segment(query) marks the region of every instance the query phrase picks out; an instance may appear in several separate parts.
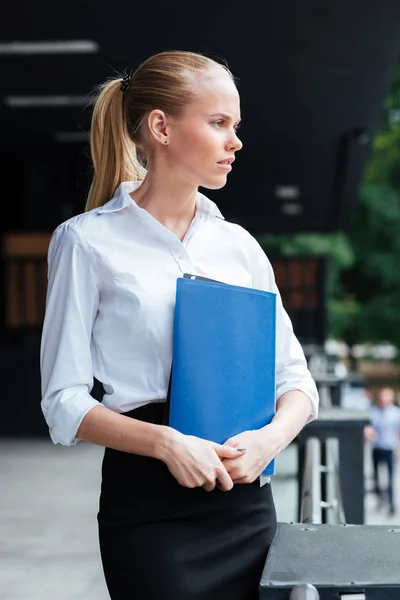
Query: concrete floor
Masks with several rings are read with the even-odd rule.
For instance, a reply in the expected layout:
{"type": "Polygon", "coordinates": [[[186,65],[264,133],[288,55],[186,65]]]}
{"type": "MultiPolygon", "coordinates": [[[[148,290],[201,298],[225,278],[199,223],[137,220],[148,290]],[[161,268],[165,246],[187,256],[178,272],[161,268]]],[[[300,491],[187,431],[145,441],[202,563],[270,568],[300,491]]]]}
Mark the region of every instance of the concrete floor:
{"type": "MultiPolygon", "coordinates": [[[[71,448],[53,445],[50,440],[8,440],[2,439],[0,446],[0,600],[108,600],[99,557],[96,518],[100,480],[100,468],[103,450],[99,447],[83,443],[71,448]]],[[[276,474],[272,481],[276,507],[279,521],[297,521],[297,486],[295,478],[297,470],[297,452],[295,446],[289,446],[276,460],[276,474]]],[[[365,494],[366,524],[393,524],[397,517],[388,517],[385,511],[376,510],[376,502],[371,494],[365,494]]],[[[366,448],[366,483],[369,487],[370,467],[369,453],[366,448]]],[[[400,499],[400,477],[397,481],[397,495],[400,499]]]]}

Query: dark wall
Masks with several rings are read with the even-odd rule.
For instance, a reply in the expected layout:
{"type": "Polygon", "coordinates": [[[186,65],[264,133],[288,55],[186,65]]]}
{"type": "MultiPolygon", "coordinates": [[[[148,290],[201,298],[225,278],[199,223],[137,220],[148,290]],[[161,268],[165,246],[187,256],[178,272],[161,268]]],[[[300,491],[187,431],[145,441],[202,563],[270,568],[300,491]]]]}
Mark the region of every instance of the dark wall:
{"type": "MultiPolygon", "coordinates": [[[[357,189],[369,153],[370,143],[379,125],[382,104],[391,83],[400,48],[400,3],[396,0],[287,0],[271,3],[233,1],[228,4],[211,2],[193,3],[177,1],[168,5],[158,0],[149,3],[107,2],[103,0],[78,0],[50,5],[42,1],[9,4],[0,25],[0,39],[5,40],[91,39],[99,43],[99,53],[90,55],[44,55],[2,56],[2,72],[0,114],[0,136],[4,152],[21,167],[17,197],[25,199],[31,189],[45,189],[41,202],[43,222],[34,210],[28,211],[24,204],[3,227],[17,226],[38,227],[47,225],[46,212],[52,224],[64,218],[71,204],[75,210],[82,210],[87,188],[82,182],[82,171],[89,168],[88,161],[81,161],[84,145],[54,142],[56,133],[83,134],[89,129],[90,107],[84,103],[78,106],[45,108],[10,108],[5,100],[11,95],[90,95],[99,83],[128,67],[134,66],[153,53],[167,49],[187,49],[226,59],[232,71],[239,79],[243,121],[240,133],[244,143],[226,188],[210,193],[227,218],[240,222],[254,232],[333,231],[346,227],[348,214],[357,199],[357,189]],[[299,197],[281,200],[276,189],[283,185],[295,186],[299,197]],[[41,139],[45,144],[32,150],[31,141],[41,139]]],[[[6,190],[11,188],[9,174],[17,168],[12,165],[4,170],[6,190]]]]}
{"type": "Polygon", "coordinates": [[[1,220],[0,231],[51,231],[62,221],[79,212],[83,212],[91,174],[88,145],[81,142],[56,144],[52,140],[27,138],[16,143],[3,143],[1,149],[3,173],[7,175],[3,181],[3,197],[7,198],[7,212],[1,220]]]}

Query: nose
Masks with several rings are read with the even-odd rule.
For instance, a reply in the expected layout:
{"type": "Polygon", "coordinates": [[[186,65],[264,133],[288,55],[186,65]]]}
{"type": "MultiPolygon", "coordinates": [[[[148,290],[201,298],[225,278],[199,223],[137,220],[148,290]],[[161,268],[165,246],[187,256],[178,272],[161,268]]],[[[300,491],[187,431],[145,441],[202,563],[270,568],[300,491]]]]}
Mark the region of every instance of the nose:
{"type": "Polygon", "coordinates": [[[235,131],[234,130],[228,144],[229,150],[230,151],[234,151],[234,152],[239,150],[243,147],[243,143],[242,142],[235,131]]]}

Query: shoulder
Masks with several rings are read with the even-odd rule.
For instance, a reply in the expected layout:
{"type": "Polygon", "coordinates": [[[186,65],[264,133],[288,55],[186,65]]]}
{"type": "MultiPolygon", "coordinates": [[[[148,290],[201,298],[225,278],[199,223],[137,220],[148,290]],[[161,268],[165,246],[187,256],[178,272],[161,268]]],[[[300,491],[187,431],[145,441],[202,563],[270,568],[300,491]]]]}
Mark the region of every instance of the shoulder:
{"type": "Polygon", "coordinates": [[[58,237],[81,239],[83,242],[89,239],[96,223],[99,210],[100,209],[96,208],[87,212],[81,213],[71,217],[59,224],[53,232],[53,236],[58,237]]]}
{"type": "Polygon", "coordinates": [[[269,263],[267,256],[256,238],[245,228],[239,224],[215,217],[213,218],[217,221],[217,225],[219,228],[219,233],[223,236],[229,237],[234,243],[239,244],[242,248],[248,252],[251,258],[259,260],[264,264],[269,263]]]}
{"type": "Polygon", "coordinates": [[[53,253],[56,248],[62,247],[64,248],[79,245],[83,247],[88,247],[94,226],[94,223],[97,216],[98,209],[93,209],[93,210],[73,216],[58,225],[53,232],[50,240],[49,249],[49,253],[53,253]]]}
{"type": "Polygon", "coordinates": [[[249,231],[239,224],[215,218],[219,221],[218,239],[225,251],[233,251],[245,265],[251,277],[253,287],[267,291],[275,291],[275,277],[272,265],[268,257],[258,241],[249,231]]]}

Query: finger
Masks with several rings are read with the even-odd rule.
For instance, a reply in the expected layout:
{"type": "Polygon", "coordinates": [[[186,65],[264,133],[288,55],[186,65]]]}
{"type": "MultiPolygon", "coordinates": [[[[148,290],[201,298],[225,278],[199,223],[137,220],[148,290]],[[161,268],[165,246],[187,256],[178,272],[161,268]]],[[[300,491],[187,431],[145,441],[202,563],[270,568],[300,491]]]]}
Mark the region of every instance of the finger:
{"type": "Polygon", "coordinates": [[[239,446],[240,442],[240,440],[236,438],[231,438],[227,440],[226,440],[224,444],[225,446],[229,446],[235,448],[236,448],[239,446]]]}
{"type": "Polygon", "coordinates": [[[214,448],[220,458],[237,458],[237,457],[242,455],[246,452],[246,448],[237,448],[224,445],[216,444],[214,444],[214,448]]]}
{"type": "Polygon", "coordinates": [[[202,486],[205,491],[210,492],[214,490],[216,485],[216,482],[212,483],[213,482],[208,482],[202,486]]]}
{"type": "Polygon", "coordinates": [[[222,462],[226,470],[229,474],[235,469],[237,469],[238,465],[237,459],[223,459],[222,462]]]}
{"type": "Polygon", "coordinates": [[[246,479],[243,477],[237,479],[233,478],[235,486],[237,484],[243,484],[247,483],[246,479]]]}
{"type": "Polygon", "coordinates": [[[233,482],[230,476],[225,469],[226,468],[222,468],[218,474],[218,487],[223,491],[228,491],[232,489],[233,487],[233,482]]]}

